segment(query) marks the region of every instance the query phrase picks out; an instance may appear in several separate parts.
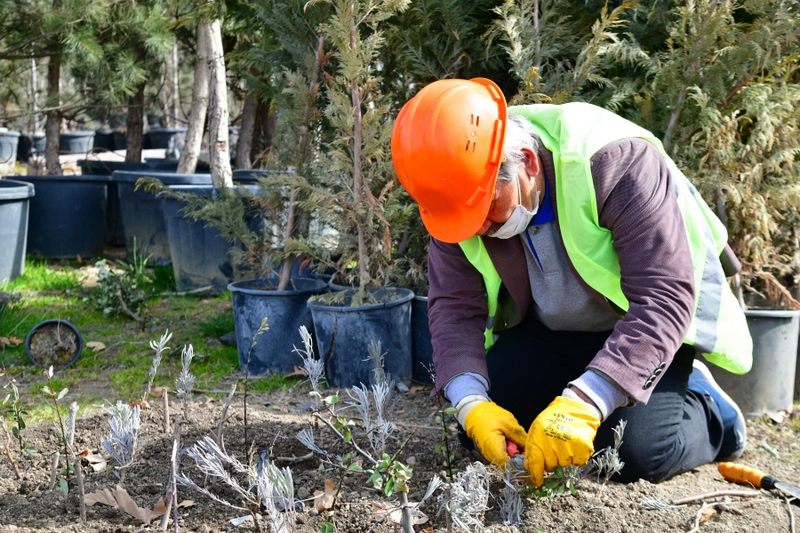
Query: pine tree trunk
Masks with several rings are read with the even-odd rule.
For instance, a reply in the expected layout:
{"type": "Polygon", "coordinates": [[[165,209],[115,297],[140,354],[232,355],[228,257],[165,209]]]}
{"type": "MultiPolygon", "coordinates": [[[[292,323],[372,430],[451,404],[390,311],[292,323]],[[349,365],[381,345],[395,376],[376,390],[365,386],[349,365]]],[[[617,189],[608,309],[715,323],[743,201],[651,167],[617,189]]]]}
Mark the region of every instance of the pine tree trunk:
{"type": "Polygon", "coordinates": [[[256,121],[256,115],[258,108],[258,99],[254,93],[248,93],[245,99],[242,111],[242,120],[240,128],[235,165],[236,169],[247,169],[252,168],[251,154],[256,121]]]}
{"type": "Polygon", "coordinates": [[[128,105],[126,123],[126,139],[127,145],[125,162],[142,162],[144,118],[144,101],[145,83],[141,83],[134,94],[128,99],[128,105]]]}
{"type": "Polygon", "coordinates": [[[219,19],[209,22],[204,22],[200,24],[207,26],[208,36],[210,92],[209,112],[210,116],[209,127],[209,156],[213,185],[218,188],[233,186],[230,162],[230,154],[228,142],[229,113],[228,108],[226,73],[221,33],[221,23],[219,19]]]}
{"type": "Polygon", "coordinates": [[[272,103],[271,99],[259,101],[256,113],[254,131],[250,156],[254,166],[259,166],[267,159],[267,155],[273,144],[276,127],[275,114],[271,111],[272,103]]]}
{"type": "Polygon", "coordinates": [[[47,107],[45,128],[46,142],[45,158],[47,175],[56,175],[61,173],[61,169],[59,160],[60,138],[59,140],[62,116],[60,106],[60,83],[61,57],[59,53],[50,56],[47,69],[47,107]]]}
{"type": "Polygon", "coordinates": [[[209,99],[208,31],[207,26],[199,24],[197,30],[197,53],[195,61],[193,93],[189,122],[183,150],[180,157],[177,173],[193,173],[196,169],[197,161],[200,153],[205,126],[209,99]]]}

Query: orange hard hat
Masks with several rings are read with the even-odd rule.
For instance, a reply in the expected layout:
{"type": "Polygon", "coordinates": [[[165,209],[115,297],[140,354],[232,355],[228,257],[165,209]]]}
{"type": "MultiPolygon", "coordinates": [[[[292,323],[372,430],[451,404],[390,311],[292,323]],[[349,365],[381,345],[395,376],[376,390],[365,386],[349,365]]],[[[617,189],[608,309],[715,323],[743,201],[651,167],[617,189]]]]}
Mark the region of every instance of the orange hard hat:
{"type": "Polygon", "coordinates": [[[494,189],[501,162],[507,115],[507,104],[499,87],[489,79],[475,78],[470,80],[456,79],[439,80],[424,87],[402,107],[394,125],[391,143],[394,168],[401,183],[418,205],[423,223],[432,236],[444,242],[455,243],[474,235],[485,221],[494,193],[494,189]]]}

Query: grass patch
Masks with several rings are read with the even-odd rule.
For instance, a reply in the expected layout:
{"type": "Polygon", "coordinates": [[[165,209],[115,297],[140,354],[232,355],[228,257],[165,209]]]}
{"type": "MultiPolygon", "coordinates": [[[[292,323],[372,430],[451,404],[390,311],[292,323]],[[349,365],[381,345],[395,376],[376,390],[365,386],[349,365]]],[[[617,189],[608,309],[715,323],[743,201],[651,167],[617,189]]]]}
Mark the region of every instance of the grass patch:
{"type": "Polygon", "coordinates": [[[25,265],[24,274],[9,282],[3,290],[8,292],[23,291],[60,291],[80,289],[76,266],[68,264],[53,266],[41,260],[28,260],[25,265]]]}
{"type": "Polygon", "coordinates": [[[226,310],[198,323],[198,328],[201,334],[210,338],[218,338],[230,332],[234,331],[234,318],[232,312],[226,310]]]}
{"type": "MultiPolygon", "coordinates": [[[[79,265],[73,261],[32,262],[28,261],[25,275],[2,287],[3,292],[18,292],[21,298],[7,306],[0,316],[0,336],[12,336],[23,340],[32,327],[43,320],[57,318],[68,320],[78,328],[85,342],[94,341],[105,345],[99,352],[86,347],[73,367],[56,372],[54,388],[69,387],[70,391],[64,401],[66,406],[73,398],[78,399],[82,413],[86,412],[82,403],[89,402],[96,407],[104,400],[111,402],[132,400],[140,397],[146,385],[153,355],[149,342],[158,339],[167,328],[174,333],[165,353],[154,384],[173,388],[180,368],[180,354],[183,346],[193,344],[196,355],[190,370],[197,377],[197,389],[213,390],[222,387],[231,374],[238,374],[238,355],[235,347],[221,345],[216,338],[234,329],[229,293],[225,292],[217,296],[199,295],[176,296],[168,291],[175,289],[170,265],[150,269],[154,279],[153,290],[167,293],[149,298],[141,314],[147,319],[145,327],[125,317],[105,315],[93,307],[90,299],[91,291],[80,287],[79,265]]],[[[0,363],[19,385],[21,401],[32,412],[32,419],[37,421],[52,420],[55,414],[50,403],[41,391],[46,382],[43,370],[30,364],[25,355],[23,346],[14,346],[0,352],[0,363]]],[[[266,390],[273,385],[260,385],[266,390]]]]}
{"type": "Polygon", "coordinates": [[[248,385],[248,391],[250,392],[265,393],[284,388],[289,388],[297,384],[300,378],[296,377],[290,377],[274,374],[265,377],[257,378],[250,378],[248,385]]]}

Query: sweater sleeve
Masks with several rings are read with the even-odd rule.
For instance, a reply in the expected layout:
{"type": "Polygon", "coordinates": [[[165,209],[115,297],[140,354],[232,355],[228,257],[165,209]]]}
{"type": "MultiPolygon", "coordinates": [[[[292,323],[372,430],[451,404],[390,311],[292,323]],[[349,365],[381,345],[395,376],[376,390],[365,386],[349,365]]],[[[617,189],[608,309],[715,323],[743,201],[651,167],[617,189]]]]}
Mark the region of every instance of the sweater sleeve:
{"type": "Polygon", "coordinates": [[[429,309],[428,313],[433,351],[433,359],[435,370],[435,389],[440,392],[454,377],[466,373],[478,374],[489,386],[489,380],[484,347],[484,333],[487,317],[486,295],[483,280],[479,272],[470,264],[457,244],[444,243],[432,238],[428,253],[428,270],[429,284],[428,301],[429,309]]]}
{"type": "Polygon", "coordinates": [[[616,324],[611,335],[587,368],[610,379],[635,402],[647,403],[652,391],[680,346],[690,325],[694,304],[694,282],[690,250],[680,211],[666,162],[656,148],[641,139],[626,139],[609,144],[592,157],[592,173],[595,184],[600,225],[610,229],[621,266],[621,287],[629,302],[629,310],[616,324]]]}

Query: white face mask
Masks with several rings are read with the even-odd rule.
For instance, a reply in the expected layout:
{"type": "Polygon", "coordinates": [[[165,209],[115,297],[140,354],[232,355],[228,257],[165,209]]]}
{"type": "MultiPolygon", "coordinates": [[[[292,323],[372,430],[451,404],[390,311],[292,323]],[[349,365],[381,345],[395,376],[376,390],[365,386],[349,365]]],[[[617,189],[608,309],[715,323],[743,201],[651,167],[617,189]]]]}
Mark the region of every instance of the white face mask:
{"type": "Polygon", "coordinates": [[[516,177],[518,191],[518,195],[520,202],[514,209],[512,213],[505,223],[503,223],[496,231],[486,234],[492,238],[507,239],[520,234],[524,232],[532,219],[538,211],[539,203],[539,191],[537,190],[535,196],[532,210],[527,210],[521,202],[521,188],[519,180],[519,176],[516,177]]]}

